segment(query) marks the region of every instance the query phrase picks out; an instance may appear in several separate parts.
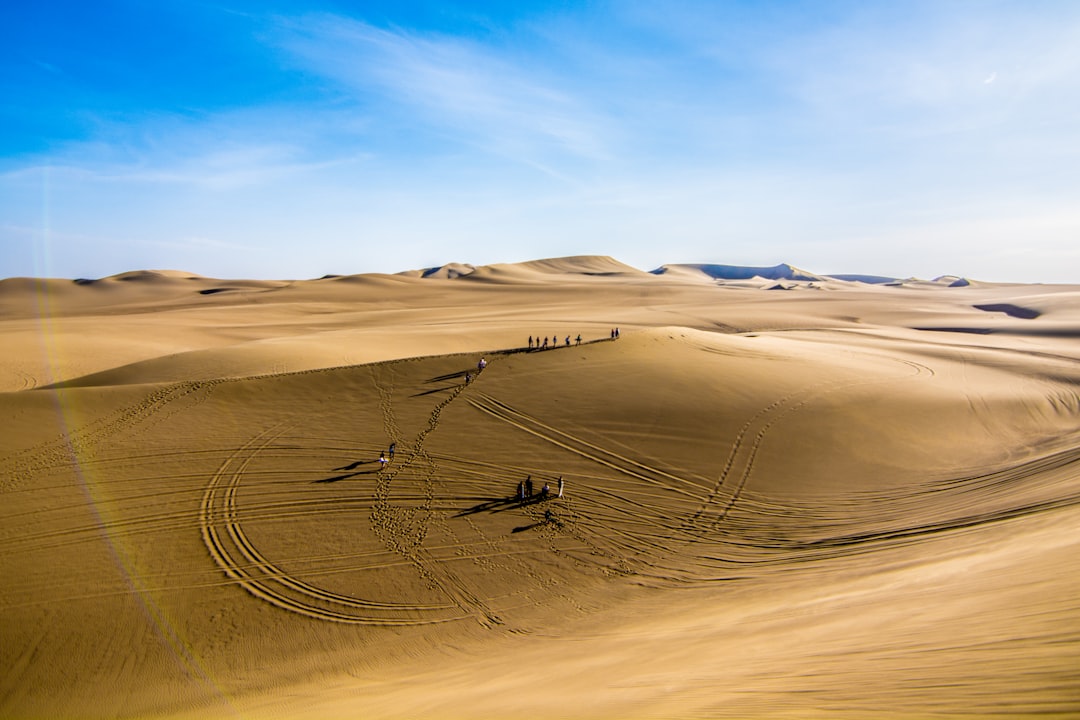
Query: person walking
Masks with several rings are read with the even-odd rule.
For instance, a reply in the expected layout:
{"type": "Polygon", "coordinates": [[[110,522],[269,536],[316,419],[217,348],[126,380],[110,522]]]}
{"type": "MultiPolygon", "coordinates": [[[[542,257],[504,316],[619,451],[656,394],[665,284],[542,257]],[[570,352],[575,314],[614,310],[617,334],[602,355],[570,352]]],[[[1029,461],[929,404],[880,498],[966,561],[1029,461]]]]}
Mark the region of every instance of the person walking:
{"type": "Polygon", "coordinates": [[[388,449],[389,460],[393,460],[395,456],[396,446],[396,442],[392,442],[388,449]]]}
{"type": "Polygon", "coordinates": [[[380,470],[384,470],[388,462],[388,461],[384,452],[380,452],[378,460],[380,464],[380,470]]]}
{"type": "Polygon", "coordinates": [[[576,338],[576,344],[579,345],[581,344],[582,340],[582,338],[580,334],[578,334],[576,338]]]}
{"type": "Polygon", "coordinates": [[[569,335],[567,335],[565,339],[565,346],[568,347],[571,345],[571,339],[569,335]]]}

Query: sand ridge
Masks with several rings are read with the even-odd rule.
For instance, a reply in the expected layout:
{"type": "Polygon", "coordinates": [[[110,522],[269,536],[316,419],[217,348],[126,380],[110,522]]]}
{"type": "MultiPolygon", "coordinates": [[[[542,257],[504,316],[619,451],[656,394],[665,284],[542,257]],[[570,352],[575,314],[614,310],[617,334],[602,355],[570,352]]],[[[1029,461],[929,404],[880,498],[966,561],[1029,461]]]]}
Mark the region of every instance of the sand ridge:
{"type": "Polygon", "coordinates": [[[0,713],[5,716],[138,717],[821,717],[1071,716],[1079,713],[1080,621],[1076,528],[1080,520],[1080,291],[1076,287],[795,280],[788,293],[677,272],[649,275],[609,259],[587,257],[390,276],[345,276],[306,281],[221,281],[179,272],[136,273],[92,283],[11,280],[0,283],[4,433],[0,434],[3,644],[0,713]],[[518,502],[517,487],[528,476],[536,488],[566,480],[564,498],[518,502]],[[528,350],[527,337],[558,338],[556,350],[528,350]],[[377,459],[393,442],[397,453],[384,470],[377,459]]]}

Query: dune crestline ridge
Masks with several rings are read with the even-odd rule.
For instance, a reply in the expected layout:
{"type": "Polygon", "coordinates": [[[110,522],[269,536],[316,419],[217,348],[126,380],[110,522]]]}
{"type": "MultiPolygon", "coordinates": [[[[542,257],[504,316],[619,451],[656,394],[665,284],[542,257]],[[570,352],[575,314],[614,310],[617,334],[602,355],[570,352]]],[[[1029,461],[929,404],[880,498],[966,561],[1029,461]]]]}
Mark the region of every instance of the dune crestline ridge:
{"type": "Polygon", "coordinates": [[[602,256],[484,266],[459,263],[404,272],[287,281],[223,280],[174,271],[145,271],[92,280],[11,278],[0,282],[0,575],[0,717],[704,718],[709,717],[1077,717],[1080,704],[1080,286],[1000,284],[949,276],[927,280],[815,273],[788,266],[667,265],[649,273],[602,256]]]}

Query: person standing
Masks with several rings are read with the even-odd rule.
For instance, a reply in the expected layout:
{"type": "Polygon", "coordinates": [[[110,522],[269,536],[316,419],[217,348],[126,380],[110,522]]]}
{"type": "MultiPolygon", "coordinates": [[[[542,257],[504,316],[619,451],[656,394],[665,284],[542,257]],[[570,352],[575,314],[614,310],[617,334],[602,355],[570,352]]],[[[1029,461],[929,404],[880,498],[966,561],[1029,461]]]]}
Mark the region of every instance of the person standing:
{"type": "Polygon", "coordinates": [[[395,456],[396,446],[396,442],[392,442],[388,449],[389,460],[393,460],[395,456]]]}
{"type": "Polygon", "coordinates": [[[388,462],[385,453],[381,451],[379,456],[378,461],[380,465],[380,470],[384,470],[388,462]]]}
{"type": "Polygon", "coordinates": [[[562,499],[564,490],[564,480],[561,475],[558,479],[557,492],[557,497],[562,499]]]}
{"type": "Polygon", "coordinates": [[[576,338],[576,344],[579,345],[581,344],[582,340],[582,338],[580,334],[578,334],[576,338]]]}
{"type": "Polygon", "coordinates": [[[533,337],[530,335],[528,339],[528,347],[531,351],[533,348],[533,337]]]}
{"type": "Polygon", "coordinates": [[[525,483],[525,494],[526,498],[531,498],[533,494],[533,484],[531,478],[531,476],[527,476],[525,483]]]}

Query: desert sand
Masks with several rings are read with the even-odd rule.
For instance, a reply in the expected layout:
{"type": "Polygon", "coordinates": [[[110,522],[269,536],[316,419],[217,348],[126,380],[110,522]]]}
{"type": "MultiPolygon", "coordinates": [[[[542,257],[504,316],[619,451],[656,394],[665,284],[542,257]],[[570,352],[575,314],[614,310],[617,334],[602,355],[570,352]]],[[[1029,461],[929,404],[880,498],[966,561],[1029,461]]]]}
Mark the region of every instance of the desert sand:
{"type": "Polygon", "coordinates": [[[848,279],[717,279],[698,266],[673,266],[653,275],[600,256],[290,281],[222,281],[174,271],[140,271],[97,280],[11,278],[0,282],[0,630],[1,717],[590,718],[897,718],[1080,717],[1080,286],[916,280],[877,284],[848,279]],[[565,479],[564,497],[518,502],[514,495],[527,476],[537,490],[565,479]],[[559,337],[558,348],[528,351],[528,337],[559,337]],[[384,470],[377,459],[393,442],[397,452],[384,470]]]}

